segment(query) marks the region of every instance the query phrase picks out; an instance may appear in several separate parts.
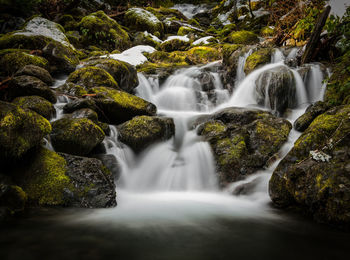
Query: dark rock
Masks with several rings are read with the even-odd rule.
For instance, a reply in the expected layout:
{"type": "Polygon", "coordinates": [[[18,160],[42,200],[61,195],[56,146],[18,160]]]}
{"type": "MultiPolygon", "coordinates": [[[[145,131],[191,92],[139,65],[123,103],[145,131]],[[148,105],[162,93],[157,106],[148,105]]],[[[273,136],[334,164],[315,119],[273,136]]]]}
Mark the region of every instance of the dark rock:
{"type": "Polygon", "coordinates": [[[99,155],[94,155],[93,157],[98,159],[101,160],[104,165],[108,168],[112,175],[115,180],[118,180],[120,176],[121,172],[120,166],[115,156],[111,154],[97,154],[99,155]]]}
{"type": "Polygon", "coordinates": [[[26,96],[24,97],[19,97],[15,99],[14,99],[12,103],[17,105],[23,109],[30,109],[36,112],[42,116],[49,120],[56,115],[56,111],[54,107],[50,102],[43,98],[38,96],[26,96]]]}
{"type": "Polygon", "coordinates": [[[258,176],[251,181],[237,186],[232,192],[232,195],[238,196],[239,195],[250,195],[254,193],[259,184],[263,181],[263,177],[259,176],[258,176]]]}
{"type": "Polygon", "coordinates": [[[302,132],[305,131],[316,117],[325,112],[329,109],[329,105],[326,103],[319,101],[314,104],[310,105],[306,110],[304,114],[297,119],[294,123],[294,128],[298,131],[302,132]]]}
{"type": "Polygon", "coordinates": [[[19,186],[11,185],[5,185],[0,183],[0,208],[6,208],[12,213],[10,214],[17,213],[23,211],[27,200],[27,196],[25,192],[19,186]]]}
{"type": "Polygon", "coordinates": [[[63,109],[64,113],[72,113],[77,110],[88,108],[95,111],[98,111],[98,107],[97,107],[95,102],[93,98],[88,97],[86,98],[76,99],[69,103],[64,106],[63,109]]]}
{"type": "Polygon", "coordinates": [[[53,84],[53,80],[49,72],[43,68],[40,67],[35,65],[27,65],[25,66],[16,72],[15,76],[19,76],[26,75],[35,77],[41,80],[49,86],[53,84]]]}

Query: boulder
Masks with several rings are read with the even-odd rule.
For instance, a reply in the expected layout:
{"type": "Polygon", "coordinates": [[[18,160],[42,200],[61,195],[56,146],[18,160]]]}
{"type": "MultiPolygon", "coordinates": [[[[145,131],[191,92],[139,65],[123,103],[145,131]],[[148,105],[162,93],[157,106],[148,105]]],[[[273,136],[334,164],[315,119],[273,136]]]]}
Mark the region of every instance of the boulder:
{"type": "Polygon", "coordinates": [[[271,177],[269,184],[269,193],[272,200],[276,206],[284,208],[292,208],[300,210],[306,214],[313,216],[316,220],[341,227],[350,227],[350,150],[349,146],[350,142],[350,106],[346,105],[333,108],[322,114],[317,117],[295,143],[293,148],[279,164],[271,177]]]}
{"type": "Polygon", "coordinates": [[[255,44],[259,42],[258,36],[252,32],[248,31],[234,31],[229,35],[227,39],[230,43],[237,44],[241,44],[250,45],[255,44]]]}
{"type": "Polygon", "coordinates": [[[212,148],[216,162],[220,185],[225,186],[229,183],[240,180],[266,166],[270,159],[276,154],[287,139],[292,126],[288,121],[281,118],[278,118],[267,112],[254,109],[234,108],[225,108],[207,118],[203,118],[197,130],[198,134],[208,141],[212,148]]]}
{"type": "Polygon", "coordinates": [[[102,49],[112,51],[116,49],[120,51],[127,49],[131,46],[131,43],[128,35],[116,21],[107,16],[103,11],[99,11],[86,16],[79,22],[78,27],[82,36],[82,43],[87,46],[92,45],[96,46],[102,49]]]}
{"type": "Polygon", "coordinates": [[[217,48],[200,46],[201,47],[195,47],[190,49],[186,54],[186,61],[190,64],[205,64],[222,59],[222,56],[220,52],[217,48]]]}
{"type": "Polygon", "coordinates": [[[310,105],[306,110],[304,114],[297,119],[294,123],[294,128],[298,131],[302,132],[305,131],[316,117],[325,112],[329,109],[329,105],[327,103],[320,101],[314,104],[310,105]]]}
{"type": "Polygon", "coordinates": [[[48,206],[59,206],[74,207],[95,208],[112,207],[116,205],[116,200],[115,187],[112,176],[105,166],[98,159],[81,157],[64,154],[59,154],[41,147],[32,157],[27,164],[19,168],[15,174],[17,182],[21,185],[28,196],[28,201],[31,205],[48,206]]]}
{"type": "Polygon", "coordinates": [[[52,144],[56,151],[61,152],[67,153],[75,155],[87,155],[98,145],[103,141],[105,135],[102,129],[90,120],[86,118],[80,118],[76,119],[72,118],[62,118],[52,123],[52,132],[50,135],[52,144]]]}
{"type": "Polygon", "coordinates": [[[271,57],[272,49],[268,48],[263,48],[254,52],[249,56],[248,57],[245,64],[244,71],[247,74],[260,67],[263,65],[270,63],[271,59],[271,57]]]}
{"type": "Polygon", "coordinates": [[[157,117],[143,116],[139,116],[134,118],[131,120],[126,122],[118,127],[119,133],[119,140],[124,143],[131,147],[135,152],[139,152],[143,150],[147,147],[157,142],[164,141],[170,139],[175,133],[175,127],[173,119],[169,118],[157,117]]]}
{"type": "MultiPolygon", "coordinates": [[[[25,192],[23,191],[21,187],[14,185],[8,185],[0,183],[0,208],[4,208],[8,210],[9,210],[10,214],[13,214],[18,213],[23,211],[27,201],[27,196],[25,192]]],[[[1,216],[0,219],[1,221],[1,216]]]]}
{"type": "Polygon", "coordinates": [[[88,108],[94,111],[98,111],[98,108],[93,98],[89,97],[85,98],[74,99],[72,102],[70,102],[63,107],[63,112],[66,113],[73,113],[74,111],[86,108],[88,108]]]}
{"type": "Polygon", "coordinates": [[[102,87],[118,88],[118,84],[117,83],[111,75],[106,71],[104,69],[92,66],[88,66],[79,69],[70,74],[66,82],[67,83],[72,83],[83,86],[87,90],[94,87],[102,87]]]}
{"type": "Polygon", "coordinates": [[[34,95],[42,97],[46,99],[52,103],[56,103],[56,97],[54,93],[44,82],[37,78],[30,76],[18,76],[10,80],[7,87],[0,90],[0,99],[8,101],[12,101],[14,98],[22,96],[30,96],[34,95]]]}
{"type": "Polygon", "coordinates": [[[27,65],[18,70],[15,74],[15,76],[20,76],[24,75],[31,76],[35,77],[39,79],[45,83],[50,86],[53,84],[53,79],[50,74],[47,70],[41,67],[35,65],[29,64],[31,65],[27,65]]]}
{"type": "Polygon", "coordinates": [[[28,109],[32,110],[36,112],[48,120],[49,120],[56,115],[56,111],[54,107],[50,102],[43,98],[38,96],[25,96],[23,97],[19,97],[13,100],[13,104],[17,105],[23,109],[28,109]]]}
{"type": "Polygon", "coordinates": [[[161,50],[168,52],[177,51],[185,51],[189,46],[190,48],[190,44],[189,40],[187,40],[179,38],[173,38],[175,39],[170,39],[163,42],[160,46],[161,50]]]}
{"type": "Polygon", "coordinates": [[[133,44],[134,46],[141,45],[149,45],[155,48],[159,48],[160,44],[162,41],[157,38],[151,34],[150,34],[147,32],[138,32],[134,35],[133,44]]]}
{"type": "Polygon", "coordinates": [[[81,97],[88,94],[88,92],[84,86],[78,85],[71,82],[67,83],[65,83],[57,88],[56,91],[57,92],[61,94],[63,94],[74,97],[81,97]]]}
{"type": "Polygon", "coordinates": [[[0,161],[4,163],[7,162],[17,161],[32,148],[39,145],[44,136],[45,136],[51,132],[51,125],[47,120],[35,112],[29,111],[25,111],[18,106],[10,103],[0,101],[0,161]]]}
{"type": "Polygon", "coordinates": [[[148,11],[144,9],[140,8],[131,8],[126,11],[125,16],[126,17],[124,17],[126,25],[131,29],[138,31],[146,31],[153,34],[160,36],[164,34],[164,30],[163,23],[160,21],[158,19],[155,15],[148,11]]]}
{"type": "Polygon", "coordinates": [[[90,93],[95,93],[94,102],[98,108],[97,112],[101,121],[107,123],[116,125],[127,121],[131,119],[136,116],[147,115],[152,116],[156,114],[157,110],[155,105],[143,99],[123,91],[102,87],[100,87],[91,89],[90,93]]]}

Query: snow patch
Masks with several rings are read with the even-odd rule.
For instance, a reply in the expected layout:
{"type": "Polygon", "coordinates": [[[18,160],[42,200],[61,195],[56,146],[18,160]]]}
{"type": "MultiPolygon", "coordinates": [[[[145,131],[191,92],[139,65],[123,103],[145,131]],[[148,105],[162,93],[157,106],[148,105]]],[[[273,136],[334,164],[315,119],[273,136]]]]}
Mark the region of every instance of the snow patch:
{"type": "Polygon", "coordinates": [[[178,4],[174,6],[170,9],[174,9],[179,11],[185,16],[190,19],[194,17],[196,14],[201,13],[208,11],[208,7],[204,4],[200,5],[186,4],[178,4]]]}
{"type": "Polygon", "coordinates": [[[163,41],[159,39],[159,38],[152,34],[147,32],[146,30],[144,33],[144,35],[147,37],[148,36],[152,38],[152,40],[157,41],[155,42],[163,43],[163,41]]]}
{"type": "Polygon", "coordinates": [[[170,36],[163,42],[166,42],[176,39],[187,42],[191,41],[190,40],[187,36],[170,36]]]}
{"type": "Polygon", "coordinates": [[[208,44],[211,42],[207,41],[215,37],[211,36],[206,36],[208,37],[204,37],[199,39],[194,42],[193,41],[193,45],[208,44]]]}

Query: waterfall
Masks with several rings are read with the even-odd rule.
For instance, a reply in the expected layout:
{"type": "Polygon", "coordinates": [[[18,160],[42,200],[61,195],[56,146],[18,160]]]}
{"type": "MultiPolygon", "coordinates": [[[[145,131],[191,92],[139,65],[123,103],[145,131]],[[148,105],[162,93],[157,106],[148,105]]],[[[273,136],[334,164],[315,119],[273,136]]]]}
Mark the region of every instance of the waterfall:
{"type": "Polygon", "coordinates": [[[248,49],[250,50],[243,55],[239,57],[237,67],[236,78],[235,82],[235,86],[239,86],[241,82],[242,82],[246,75],[245,74],[244,69],[247,58],[252,54],[253,50],[254,49],[248,49]]]}

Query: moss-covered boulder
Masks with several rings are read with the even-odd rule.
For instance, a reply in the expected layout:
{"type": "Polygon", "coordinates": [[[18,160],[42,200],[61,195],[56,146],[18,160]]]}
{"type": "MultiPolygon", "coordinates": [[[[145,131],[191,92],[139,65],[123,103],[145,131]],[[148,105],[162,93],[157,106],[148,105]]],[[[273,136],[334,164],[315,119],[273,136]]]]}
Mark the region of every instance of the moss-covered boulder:
{"type": "Polygon", "coordinates": [[[35,65],[29,64],[31,65],[27,65],[18,70],[15,74],[15,76],[19,76],[26,75],[35,77],[39,79],[45,83],[50,86],[53,84],[53,79],[50,74],[47,70],[41,67],[35,65]]]}
{"type": "Polygon", "coordinates": [[[75,99],[71,102],[70,102],[63,107],[63,112],[66,113],[73,113],[74,111],[86,108],[88,108],[94,111],[98,111],[99,109],[96,104],[95,100],[91,97],[87,96],[89,97],[83,98],[79,98],[75,99]]]}
{"type": "Polygon", "coordinates": [[[272,49],[268,48],[263,48],[253,52],[247,59],[244,67],[244,71],[246,74],[250,74],[249,73],[263,65],[270,63],[271,59],[271,57],[272,49]]]}
{"type": "Polygon", "coordinates": [[[63,94],[75,97],[80,97],[85,95],[89,93],[88,92],[84,86],[79,85],[69,82],[70,83],[66,83],[58,87],[56,90],[57,93],[63,94]]]}
{"type": "Polygon", "coordinates": [[[133,118],[132,120],[126,122],[118,127],[119,132],[119,140],[123,142],[132,148],[135,152],[139,152],[151,145],[158,142],[170,139],[175,133],[175,127],[173,119],[169,118],[157,117],[142,116],[138,116],[133,118]]]}
{"type": "Polygon", "coordinates": [[[258,36],[252,32],[248,31],[234,31],[227,37],[228,42],[235,44],[254,44],[259,42],[258,36]]]}
{"type": "MultiPolygon", "coordinates": [[[[126,62],[121,61],[113,59],[98,59],[90,61],[88,64],[104,70],[108,72],[114,79],[117,83],[120,89],[130,93],[139,85],[138,79],[137,72],[134,66],[126,62]]],[[[104,85],[105,87],[109,87],[108,85],[104,85]]],[[[100,85],[95,85],[98,86],[100,85]]]]}
{"type": "Polygon", "coordinates": [[[42,116],[49,120],[56,114],[56,111],[54,107],[50,102],[43,98],[39,96],[25,96],[23,97],[19,97],[13,100],[13,104],[17,105],[23,109],[29,109],[36,112],[42,116]]]}
{"type": "Polygon", "coordinates": [[[112,51],[116,49],[120,50],[124,50],[130,47],[131,43],[128,35],[116,21],[107,16],[103,11],[99,11],[84,17],[78,24],[79,29],[82,36],[82,43],[86,46],[93,45],[101,48],[107,50],[112,51]]]}
{"type": "Polygon", "coordinates": [[[111,174],[100,161],[96,159],[73,156],[65,154],[59,154],[41,147],[32,157],[30,161],[17,170],[16,176],[17,182],[19,182],[28,196],[28,202],[34,206],[59,206],[76,207],[93,208],[112,207],[116,205],[115,194],[115,188],[111,174]]]}
{"type": "Polygon", "coordinates": [[[276,154],[287,139],[292,126],[288,121],[274,116],[267,112],[258,110],[238,108],[226,108],[212,115],[208,118],[198,128],[198,134],[204,137],[210,144],[212,148],[216,162],[220,183],[223,186],[242,179],[256,172],[267,164],[272,157],[276,154]]]}
{"type": "Polygon", "coordinates": [[[184,26],[183,26],[179,28],[177,35],[182,36],[184,36],[192,33],[192,34],[196,32],[196,30],[190,27],[184,26]]]}
{"type": "Polygon", "coordinates": [[[157,110],[155,105],[143,99],[123,91],[102,87],[90,89],[90,92],[96,94],[94,98],[95,103],[98,108],[99,119],[104,122],[112,124],[119,124],[127,121],[131,119],[136,116],[147,115],[152,116],[156,114],[157,110]]]}
{"type": "Polygon", "coordinates": [[[216,61],[221,59],[222,57],[221,53],[217,48],[200,46],[201,47],[194,47],[187,51],[186,56],[186,61],[190,64],[206,64],[210,62],[216,61]]]}
{"type": "Polygon", "coordinates": [[[260,32],[260,34],[264,37],[269,37],[273,36],[275,32],[275,28],[272,26],[266,26],[262,28],[260,32]]]}
{"type": "Polygon", "coordinates": [[[90,120],[86,118],[80,118],[76,119],[72,118],[62,118],[52,123],[52,131],[50,135],[52,144],[56,151],[61,152],[67,153],[75,155],[87,155],[98,145],[103,141],[105,135],[102,129],[90,120]]]}
{"type": "Polygon", "coordinates": [[[324,102],[320,101],[314,104],[310,105],[306,110],[304,114],[297,119],[294,123],[294,127],[297,131],[301,131],[301,132],[305,131],[316,117],[325,112],[330,108],[328,104],[324,102]]]}
{"type": "Polygon", "coordinates": [[[316,220],[339,226],[350,227],[350,171],[349,167],[350,155],[350,150],[349,146],[350,142],[350,105],[336,107],[317,117],[295,143],[293,148],[280,163],[274,172],[270,180],[269,187],[269,191],[271,199],[278,207],[300,209],[304,212],[313,216],[316,220]]]}
{"type": "Polygon", "coordinates": [[[188,38],[173,38],[165,41],[160,45],[161,50],[164,51],[168,52],[177,51],[185,51],[189,46],[190,48],[190,42],[188,38]]]}
{"type": "Polygon", "coordinates": [[[152,34],[151,34],[146,31],[144,32],[139,32],[135,33],[133,41],[133,45],[135,46],[140,45],[148,45],[158,49],[162,41],[157,37],[152,34]]]}
{"type": "Polygon", "coordinates": [[[27,65],[34,65],[40,67],[44,69],[49,69],[49,65],[48,61],[44,58],[26,53],[27,52],[17,51],[13,51],[9,52],[4,55],[0,56],[0,62],[1,70],[0,74],[6,76],[10,76],[14,74],[19,70],[23,68],[27,65]]]}
{"type": "Polygon", "coordinates": [[[10,80],[6,88],[0,89],[0,100],[11,101],[16,97],[25,96],[30,96],[34,95],[43,97],[52,103],[56,103],[56,97],[54,93],[44,82],[37,78],[30,76],[18,76],[10,80]]]}
{"type": "Polygon", "coordinates": [[[26,152],[35,146],[39,145],[44,136],[45,136],[51,132],[51,125],[47,120],[35,112],[30,111],[26,111],[15,105],[10,103],[0,101],[0,160],[2,163],[6,163],[20,159],[26,152]]]}
{"type": "Polygon", "coordinates": [[[77,70],[70,74],[66,82],[69,83],[73,83],[82,86],[84,86],[87,90],[94,87],[98,87],[101,86],[113,88],[118,88],[118,84],[117,83],[111,75],[106,71],[104,69],[92,66],[88,66],[77,70]]]}
{"type": "Polygon", "coordinates": [[[27,196],[25,192],[23,191],[21,187],[14,185],[8,185],[0,183],[0,208],[5,208],[11,213],[9,214],[14,214],[23,211],[25,207],[27,200],[27,196]]]}
{"type": "Polygon", "coordinates": [[[150,33],[155,34],[160,36],[164,34],[164,29],[163,24],[155,15],[148,11],[144,9],[140,8],[131,8],[126,11],[124,19],[125,19],[125,24],[130,28],[137,31],[146,31],[150,33]]]}

